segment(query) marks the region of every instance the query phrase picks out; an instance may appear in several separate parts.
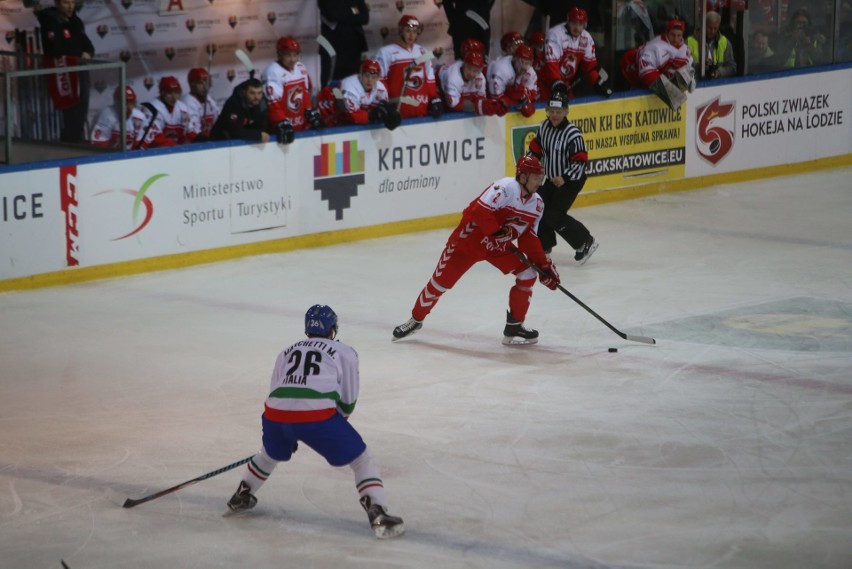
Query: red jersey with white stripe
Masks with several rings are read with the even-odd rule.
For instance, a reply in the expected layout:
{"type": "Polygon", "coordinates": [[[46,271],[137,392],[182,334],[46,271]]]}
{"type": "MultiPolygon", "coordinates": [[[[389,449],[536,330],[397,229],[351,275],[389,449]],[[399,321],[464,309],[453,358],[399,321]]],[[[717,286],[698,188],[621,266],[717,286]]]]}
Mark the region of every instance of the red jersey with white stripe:
{"type": "Polygon", "coordinates": [[[572,83],[578,73],[584,73],[586,81],[590,84],[596,84],[600,76],[597,71],[598,63],[596,57],[594,40],[585,29],[576,37],[572,36],[564,23],[551,28],[546,34],[545,55],[545,73],[550,84],[559,80],[568,85],[572,83]]]}
{"type": "Polygon", "coordinates": [[[210,132],[218,117],[221,112],[221,109],[218,104],[213,98],[208,96],[205,101],[200,101],[195,95],[188,93],[181,98],[182,102],[186,105],[190,112],[192,119],[198,123],[202,134],[208,137],[210,136],[210,132]]]}
{"type": "Polygon", "coordinates": [[[401,94],[406,96],[415,98],[418,102],[417,106],[405,104],[401,105],[400,112],[403,117],[418,117],[427,115],[429,102],[437,97],[437,89],[432,61],[428,60],[413,67],[409,73],[407,83],[405,80],[407,67],[414,63],[415,59],[426,53],[426,49],[418,44],[414,44],[410,50],[398,44],[389,44],[378,50],[375,59],[380,63],[382,79],[387,87],[391,100],[398,98],[401,94]]]}
{"type": "Polygon", "coordinates": [[[464,101],[471,101],[475,106],[476,101],[485,97],[486,93],[486,79],[480,71],[471,81],[465,81],[462,73],[463,61],[459,60],[451,64],[442,66],[439,72],[439,78],[444,101],[448,108],[453,111],[461,111],[464,101]]]}
{"type": "Polygon", "coordinates": [[[161,99],[157,98],[150,102],[157,110],[157,115],[153,123],[152,130],[157,133],[153,146],[172,146],[192,142],[200,132],[200,124],[193,120],[187,106],[180,100],[176,101],[174,107],[169,109],[161,99]]]}
{"type": "MultiPolygon", "coordinates": [[[[114,107],[110,106],[103,109],[98,116],[91,134],[91,143],[96,146],[114,148],[120,148],[121,127],[118,115],[114,107]]],[[[125,123],[127,149],[142,148],[146,145],[141,140],[148,122],[145,115],[141,110],[134,108],[125,123]]],[[[149,131],[148,142],[153,141],[153,133],[149,131]]]]}
{"type": "Polygon", "coordinates": [[[269,64],[261,74],[261,80],[264,84],[264,94],[268,103],[268,115],[270,126],[274,126],[287,119],[296,131],[308,128],[304,115],[305,110],[312,108],[311,95],[311,81],[306,68],[302,62],[296,62],[292,71],[288,70],[276,61],[269,64]]]}
{"type": "Polygon", "coordinates": [[[543,214],[544,202],[537,192],[526,196],[521,184],[510,176],[496,181],[486,188],[479,197],[464,210],[461,222],[450,237],[450,241],[457,240],[470,250],[476,250],[485,257],[495,255],[505,255],[505,252],[491,252],[482,241],[482,236],[490,236],[505,226],[511,226],[519,233],[518,244],[524,244],[521,248],[533,263],[544,266],[547,260],[537,236],[537,230],[543,214]],[[536,239],[524,238],[525,234],[536,239]]]}

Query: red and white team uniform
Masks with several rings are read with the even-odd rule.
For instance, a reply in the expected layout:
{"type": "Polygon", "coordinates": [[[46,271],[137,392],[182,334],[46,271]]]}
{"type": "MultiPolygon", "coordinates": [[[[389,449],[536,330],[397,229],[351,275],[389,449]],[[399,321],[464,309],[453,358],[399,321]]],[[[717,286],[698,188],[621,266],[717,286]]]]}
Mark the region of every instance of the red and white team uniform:
{"type": "Polygon", "coordinates": [[[304,116],[306,110],[312,108],[311,94],[312,84],[305,65],[297,60],[291,72],[276,61],[269,64],[261,74],[261,80],[264,84],[264,94],[268,104],[268,117],[270,126],[274,126],[287,119],[296,131],[305,130],[309,126],[304,116]]]}
{"type": "MultiPolygon", "coordinates": [[[[121,127],[119,118],[115,108],[110,106],[103,109],[98,116],[91,134],[91,143],[97,147],[120,148],[121,127]]],[[[126,146],[128,150],[144,148],[153,141],[156,134],[153,129],[149,130],[146,140],[142,140],[148,121],[145,115],[141,110],[134,108],[127,120],[125,125],[126,133],[126,146]]]]}
{"type": "Polygon", "coordinates": [[[484,76],[480,71],[471,81],[465,81],[462,72],[463,60],[458,60],[451,64],[442,66],[439,71],[439,79],[444,101],[448,109],[452,111],[461,111],[464,101],[470,101],[475,109],[479,108],[478,102],[486,96],[486,81],[484,76]]]}
{"type": "Polygon", "coordinates": [[[538,76],[531,65],[523,74],[517,75],[513,63],[513,56],[506,55],[489,64],[487,71],[487,84],[488,94],[492,97],[503,99],[509,106],[519,103],[524,99],[531,103],[539,99],[538,84],[538,76]]]}
{"type": "Polygon", "coordinates": [[[410,72],[406,83],[406,68],[414,63],[414,60],[428,52],[425,48],[415,43],[411,49],[395,44],[387,45],[378,50],[375,58],[381,66],[381,77],[387,87],[390,99],[395,99],[402,95],[415,98],[419,104],[415,105],[401,104],[400,111],[401,117],[422,117],[427,115],[429,103],[438,97],[437,88],[432,61],[428,60],[413,67],[410,72]]]}
{"type": "Polygon", "coordinates": [[[543,85],[550,89],[555,82],[560,81],[569,86],[573,83],[579,72],[585,74],[585,80],[591,85],[597,84],[600,76],[597,70],[598,64],[596,57],[594,40],[585,29],[576,37],[572,36],[564,23],[551,28],[546,35],[544,75],[543,85]]]}
{"type": "Polygon", "coordinates": [[[221,113],[221,109],[218,104],[212,97],[208,96],[205,101],[201,101],[194,95],[189,93],[183,96],[181,100],[187,107],[193,120],[200,125],[200,131],[202,135],[209,137],[213,126],[221,113]]]}
{"type": "Polygon", "coordinates": [[[535,280],[535,272],[530,271],[528,279],[523,273],[529,268],[509,251],[495,247],[492,235],[505,227],[511,227],[517,235],[518,248],[536,265],[545,266],[548,262],[536,232],[542,217],[544,206],[542,198],[536,193],[525,196],[523,188],[515,178],[507,177],[496,181],[465,209],[460,223],[450,236],[440,258],[439,263],[430,280],[421,292],[412,311],[412,317],[420,322],[428,315],[440,296],[453,287],[462,276],[477,262],[487,261],[505,274],[512,273],[516,275],[516,283],[509,292],[510,313],[519,321],[523,321],[528,310],[535,280]]]}
{"type": "Polygon", "coordinates": [[[369,111],[381,102],[389,100],[389,93],[384,83],[379,78],[371,92],[366,92],[357,74],[345,78],[341,81],[340,88],[343,99],[343,109],[339,116],[339,120],[345,124],[368,124],[369,111]]]}
{"type": "MultiPolygon", "coordinates": [[[[181,101],[177,100],[173,108],[169,109],[161,99],[157,98],[150,102],[158,112],[153,122],[152,130],[156,134],[151,146],[173,146],[192,142],[200,132],[202,125],[193,119],[188,107],[181,101]]],[[[150,111],[146,111],[146,116],[150,121],[150,111]]]]}
{"type": "Polygon", "coordinates": [[[650,87],[662,74],[671,80],[677,69],[686,66],[688,70],[693,64],[693,59],[686,41],[682,42],[680,46],[676,46],[669,42],[667,35],[663,33],[649,41],[644,45],[627,52],[623,58],[621,64],[624,76],[632,87],[650,87]]]}

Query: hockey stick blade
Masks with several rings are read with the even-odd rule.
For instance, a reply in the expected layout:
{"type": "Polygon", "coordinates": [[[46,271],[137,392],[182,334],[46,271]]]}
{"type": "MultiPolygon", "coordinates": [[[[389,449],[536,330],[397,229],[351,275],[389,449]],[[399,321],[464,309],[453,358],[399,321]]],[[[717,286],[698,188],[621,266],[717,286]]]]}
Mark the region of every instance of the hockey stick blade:
{"type": "MultiPolygon", "coordinates": [[[[560,284],[557,284],[557,288],[578,304],[612,331],[623,339],[651,345],[656,345],[655,339],[643,336],[629,335],[620,331],[589,307],[573,294],[560,284]]],[[[525,264],[537,272],[541,276],[547,276],[542,270],[528,259],[522,252],[510,244],[508,250],[521,260],[525,264]]]]}
{"type": "Polygon", "coordinates": [[[250,456],[226,466],[207,473],[172,487],[138,499],[126,499],[122,505],[123,508],[131,508],[169,494],[173,493],[186,487],[218,475],[248,463],[255,455],[250,456]]]}

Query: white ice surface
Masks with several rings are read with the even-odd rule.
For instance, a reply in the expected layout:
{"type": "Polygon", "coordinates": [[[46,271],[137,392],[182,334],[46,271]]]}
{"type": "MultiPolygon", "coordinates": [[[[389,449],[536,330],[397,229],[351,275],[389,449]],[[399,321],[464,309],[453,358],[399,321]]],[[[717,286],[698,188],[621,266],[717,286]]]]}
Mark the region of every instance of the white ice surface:
{"type": "Polygon", "coordinates": [[[408,318],[412,304],[431,273],[449,229],[57,288],[0,294],[0,568],[96,569],[153,568],[694,568],[849,569],[852,559],[852,167],[575,210],[602,244],[590,263],[578,268],[563,241],[554,252],[565,286],[619,330],[656,337],[656,347],[623,341],[566,296],[537,286],[526,324],[542,332],[537,347],[507,347],[500,344],[510,278],[482,263],[441,300],[417,336],[392,344],[391,329],[408,318]],[[221,517],[243,470],[231,471],[133,509],[122,509],[106,499],[108,488],[128,498],[145,496],[249,456],[259,448],[260,414],[273,361],[281,348],[301,337],[304,311],[313,303],[329,304],[340,314],[340,336],[361,355],[362,394],[352,421],[380,461],[392,511],[404,517],[409,533],[395,541],[372,538],[348,469],[333,469],[307,447],[277,469],[258,494],[259,506],[245,517],[221,517]]]}

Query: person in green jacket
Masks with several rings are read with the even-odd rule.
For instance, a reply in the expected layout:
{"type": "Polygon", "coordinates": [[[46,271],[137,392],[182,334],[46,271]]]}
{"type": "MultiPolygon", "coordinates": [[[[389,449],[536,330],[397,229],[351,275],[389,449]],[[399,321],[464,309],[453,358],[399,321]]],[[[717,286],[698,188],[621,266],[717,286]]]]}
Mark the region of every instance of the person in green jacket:
{"type": "Polygon", "coordinates": [[[687,42],[692,54],[697,76],[703,79],[714,79],[732,76],[736,75],[737,67],[733,52],[732,42],[720,32],[721,18],[718,12],[708,11],[705,17],[705,47],[706,51],[704,63],[704,73],[701,75],[701,56],[698,39],[695,34],[688,37],[687,42]]]}

